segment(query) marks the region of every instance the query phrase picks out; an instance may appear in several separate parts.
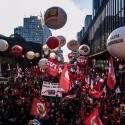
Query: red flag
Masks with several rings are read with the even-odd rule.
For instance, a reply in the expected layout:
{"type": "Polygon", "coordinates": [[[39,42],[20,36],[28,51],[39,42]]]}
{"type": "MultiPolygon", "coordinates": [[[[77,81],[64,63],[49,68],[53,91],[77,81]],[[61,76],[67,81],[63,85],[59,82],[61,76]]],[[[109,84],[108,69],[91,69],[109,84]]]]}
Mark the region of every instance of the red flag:
{"type": "Polygon", "coordinates": [[[109,68],[107,80],[107,85],[110,89],[114,89],[113,88],[116,83],[115,73],[114,70],[113,61],[112,56],[109,61],[109,68]]]}
{"type": "Polygon", "coordinates": [[[47,113],[47,109],[46,108],[45,103],[44,103],[39,100],[40,99],[34,98],[32,104],[31,114],[35,116],[38,116],[45,117],[46,113],[47,113]]]}
{"type": "Polygon", "coordinates": [[[89,116],[85,119],[84,125],[103,125],[103,123],[102,123],[100,118],[99,117],[99,113],[98,108],[97,108],[92,111],[94,112],[91,112],[89,116]]]}
{"type": "Polygon", "coordinates": [[[47,67],[48,73],[52,76],[57,76],[58,73],[59,63],[56,59],[53,59],[49,58],[47,63],[47,67]]]}
{"type": "Polygon", "coordinates": [[[61,74],[60,79],[60,86],[65,92],[69,92],[68,91],[70,87],[70,82],[68,70],[68,64],[64,64],[64,68],[61,74]]]}

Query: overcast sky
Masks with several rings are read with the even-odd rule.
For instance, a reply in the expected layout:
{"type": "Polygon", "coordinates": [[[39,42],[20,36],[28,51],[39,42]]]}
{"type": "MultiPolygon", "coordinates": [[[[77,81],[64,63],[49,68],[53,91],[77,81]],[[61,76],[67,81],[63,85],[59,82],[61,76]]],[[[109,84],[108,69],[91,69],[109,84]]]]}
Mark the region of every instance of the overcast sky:
{"type": "Polygon", "coordinates": [[[66,25],[62,28],[58,30],[51,30],[53,35],[63,35],[67,40],[68,41],[72,39],[76,39],[76,36],[77,32],[81,30],[81,29],[84,25],[84,21],[85,15],[93,13],[92,12],[92,0],[0,0],[0,34],[2,34],[6,36],[8,36],[13,33],[14,28],[18,26],[22,26],[23,24],[23,19],[24,17],[28,17],[32,15],[40,15],[40,10],[43,14],[49,7],[56,6],[58,6],[63,8],[66,11],[67,15],[67,21],[66,25]]]}
{"type": "Polygon", "coordinates": [[[0,8],[0,34],[2,34],[8,36],[13,33],[13,29],[18,26],[23,25],[23,19],[25,16],[28,17],[31,15],[38,15],[40,14],[40,10],[43,14],[45,12],[47,8],[54,6],[58,6],[63,8],[66,11],[67,15],[67,21],[66,25],[62,28],[56,31],[52,30],[54,36],[55,35],[64,35],[67,39],[68,40],[76,37],[76,33],[81,29],[84,24],[84,18],[86,14],[91,14],[92,6],[92,0],[0,0],[1,7],[0,8]]]}

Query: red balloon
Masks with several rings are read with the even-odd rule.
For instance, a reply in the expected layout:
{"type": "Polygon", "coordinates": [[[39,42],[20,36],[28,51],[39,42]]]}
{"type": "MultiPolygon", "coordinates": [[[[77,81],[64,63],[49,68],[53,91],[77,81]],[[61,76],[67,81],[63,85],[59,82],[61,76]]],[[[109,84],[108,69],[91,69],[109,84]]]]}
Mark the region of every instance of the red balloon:
{"type": "Polygon", "coordinates": [[[19,45],[14,45],[11,49],[11,51],[13,55],[18,57],[21,56],[22,56],[23,48],[19,45]]]}
{"type": "Polygon", "coordinates": [[[55,37],[51,36],[53,37],[49,37],[47,41],[47,45],[50,49],[54,49],[58,47],[59,45],[59,40],[55,37]]]}

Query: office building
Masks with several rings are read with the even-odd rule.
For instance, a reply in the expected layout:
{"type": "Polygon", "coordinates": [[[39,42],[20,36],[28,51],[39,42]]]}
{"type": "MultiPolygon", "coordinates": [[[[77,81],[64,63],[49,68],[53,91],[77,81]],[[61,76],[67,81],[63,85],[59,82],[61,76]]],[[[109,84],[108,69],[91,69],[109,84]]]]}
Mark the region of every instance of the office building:
{"type": "Polygon", "coordinates": [[[92,20],[92,15],[86,15],[85,20],[85,24],[84,22],[85,26],[85,31],[86,31],[90,24],[92,20]]]}
{"type": "Polygon", "coordinates": [[[52,34],[48,27],[44,25],[43,24],[41,21],[41,19],[37,16],[31,16],[27,18],[24,18],[23,22],[23,26],[20,26],[14,29],[14,34],[18,34],[24,38],[27,40],[25,41],[28,41],[38,43],[44,44],[45,43],[47,38],[52,35],[52,34]]]}
{"type": "Polygon", "coordinates": [[[101,7],[103,0],[93,0],[93,18],[95,16],[99,8],[101,7]]]}

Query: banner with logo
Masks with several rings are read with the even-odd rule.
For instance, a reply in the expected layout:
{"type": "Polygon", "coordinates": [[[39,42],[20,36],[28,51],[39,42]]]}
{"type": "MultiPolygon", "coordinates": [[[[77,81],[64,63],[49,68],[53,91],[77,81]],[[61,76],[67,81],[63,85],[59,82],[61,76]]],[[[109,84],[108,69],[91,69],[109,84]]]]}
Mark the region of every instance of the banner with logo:
{"type": "Polygon", "coordinates": [[[59,85],[59,83],[53,83],[45,81],[43,81],[43,82],[42,88],[41,95],[48,96],[58,97],[62,97],[62,93],[61,89],[59,85]]]}
{"type": "Polygon", "coordinates": [[[49,74],[54,77],[57,76],[58,72],[59,62],[58,63],[57,59],[53,59],[49,58],[47,62],[47,68],[48,74],[49,74]]]}

